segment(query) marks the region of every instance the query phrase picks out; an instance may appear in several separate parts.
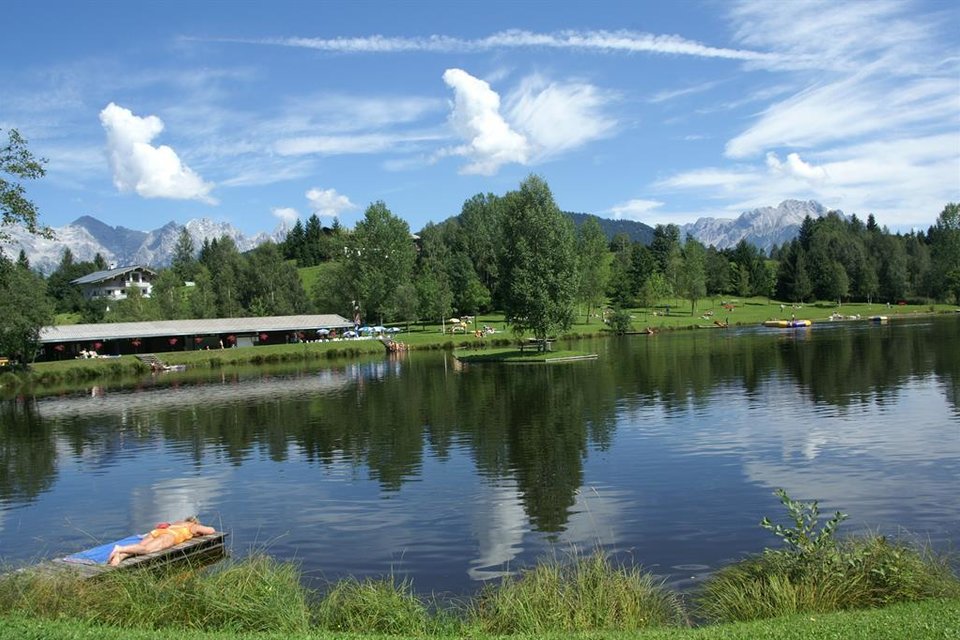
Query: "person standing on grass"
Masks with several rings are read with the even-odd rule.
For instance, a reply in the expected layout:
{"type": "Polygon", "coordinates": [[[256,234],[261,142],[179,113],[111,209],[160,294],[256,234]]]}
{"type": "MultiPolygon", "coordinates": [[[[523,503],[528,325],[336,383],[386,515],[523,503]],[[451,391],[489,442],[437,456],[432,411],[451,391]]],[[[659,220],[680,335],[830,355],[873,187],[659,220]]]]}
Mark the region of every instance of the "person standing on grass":
{"type": "Polygon", "coordinates": [[[152,553],[172,547],[196,536],[215,534],[215,528],[200,524],[196,516],[192,516],[172,523],[159,523],[155,529],[144,535],[140,542],[129,545],[116,545],[108,557],[107,563],[112,566],[117,566],[124,560],[132,556],[152,553]]]}

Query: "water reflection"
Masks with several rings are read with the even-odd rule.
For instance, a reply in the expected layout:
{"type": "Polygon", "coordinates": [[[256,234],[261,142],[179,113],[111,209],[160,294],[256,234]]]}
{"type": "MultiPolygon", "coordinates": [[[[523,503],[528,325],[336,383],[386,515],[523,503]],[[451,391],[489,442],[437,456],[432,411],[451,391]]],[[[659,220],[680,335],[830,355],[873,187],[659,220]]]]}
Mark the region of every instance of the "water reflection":
{"type": "MultiPolygon", "coordinates": [[[[960,501],[951,489],[960,477],[960,322],[955,317],[879,326],[844,324],[801,332],[725,331],[602,340],[590,345],[602,358],[558,367],[457,366],[447,354],[429,353],[308,370],[238,372],[166,378],[137,389],[101,388],[97,393],[4,402],[0,438],[0,533],[6,533],[11,509],[52,548],[62,552],[79,530],[118,538],[151,522],[198,512],[229,527],[241,552],[263,546],[325,577],[408,571],[422,590],[464,590],[471,581],[500,576],[552,548],[573,544],[629,555],[681,583],[695,567],[711,567],[768,543],[754,523],[776,510],[773,487],[854,513],[854,526],[908,526],[941,541],[957,536],[960,501]]],[[[1,536],[0,556],[14,560],[25,553],[1,536]]]]}

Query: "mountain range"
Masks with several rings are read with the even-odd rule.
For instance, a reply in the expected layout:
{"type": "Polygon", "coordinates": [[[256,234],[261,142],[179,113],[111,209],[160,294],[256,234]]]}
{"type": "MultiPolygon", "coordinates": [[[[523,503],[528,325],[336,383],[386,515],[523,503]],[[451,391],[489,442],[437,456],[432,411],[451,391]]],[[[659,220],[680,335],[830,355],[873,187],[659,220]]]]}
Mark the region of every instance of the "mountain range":
{"type": "MultiPolygon", "coordinates": [[[[13,258],[23,249],[33,267],[47,275],[56,269],[65,248],[69,247],[76,261],[90,261],[99,252],[108,263],[123,266],[141,264],[157,268],[169,266],[181,229],[186,228],[198,249],[204,241],[227,236],[232,237],[241,253],[269,240],[281,241],[289,230],[282,225],[269,234],[262,232],[250,237],[229,223],[215,221],[205,218],[193,219],[182,225],[172,221],[152,231],[139,231],[120,226],[112,227],[91,216],[82,216],[68,225],[54,229],[54,239],[49,240],[32,235],[17,225],[6,229],[12,239],[1,248],[13,258]]],[[[742,239],[766,251],[795,237],[805,216],[816,218],[824,216],[828,209],[814,201],[785,200],[776,207],[764,207],[746,211],[736,218],[701,218],[695,222],[681,226],[682,235],[691,235],[704,244],[722,249],[734,246],[742,239]]],[[[619,233],[626,233],[632,240],[648,244],[653,236],[653,228],[640,222],[597,217],[608,239],[619,233]]],[[[567,213],[578,226],[589,214],[567,213]]]]}
{"type": "Polygon", "coordinates": [[[215,221],[205,218],[191,219],[184,226],[172,221],[152,231],[133,230],[122,226],[112,227],[91,216],[83,216],[67,225],[53,229],[54,239],[47,239],[32,235],[18,225],[6,229],[12,240],[1,247],[9,256],[16,257],[22,248],[32,267],[47,275],[57,268],[65,248],[70,248],[75,261],[92,261],[98,252],[109,263],[117,266],[140,265],[164,267],[170,264],[181,230],[186,227],[198,251],[205,241],[227,236],[232,238],[241,252],[249,250],[269,240],[278,241],[286,237],[287,229],[282,225],[270,234],[262,232],[250,237],[229,223],[215,221]]]}
{"type": "Polygon", "coordinates": [[[682,225],[681,230],[684,235],[691,235],[706,246],[712,245],[720,249],[732,247],[743,240],[769,253],[771,249],[795,238],[806,215],[816,219],[827,215],[828,209],[816,201],[785,200],[776,207],[763,207],[747,211],[734,219],[704,217],[693,223],[682,225]]]}

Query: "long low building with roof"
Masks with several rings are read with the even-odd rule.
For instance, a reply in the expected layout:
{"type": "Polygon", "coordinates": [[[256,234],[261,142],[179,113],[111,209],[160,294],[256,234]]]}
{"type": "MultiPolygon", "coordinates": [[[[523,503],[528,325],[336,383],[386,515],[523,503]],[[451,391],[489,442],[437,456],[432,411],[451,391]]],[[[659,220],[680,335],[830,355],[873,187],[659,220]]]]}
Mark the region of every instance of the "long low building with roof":
{"type": "Polygon", "coordinates": [[[116,355],[227,348],[239,346],[272,345],[321,339],[354,327],[353,323],[337,314],[150,321],[136,322],[61,325],[45,327],[40,330],[40,360],[53,360],[75,358],[94,352],[98,355],[116,355]]]}

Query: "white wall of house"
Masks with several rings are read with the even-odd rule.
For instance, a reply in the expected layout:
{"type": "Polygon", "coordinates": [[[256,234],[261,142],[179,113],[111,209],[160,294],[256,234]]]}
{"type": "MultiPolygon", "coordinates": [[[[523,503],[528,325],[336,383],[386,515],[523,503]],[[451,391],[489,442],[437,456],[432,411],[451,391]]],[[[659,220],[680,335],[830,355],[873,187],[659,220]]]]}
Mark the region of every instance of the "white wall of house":
{"type": "Polygon", "coordinates": [[[150,297],[152,290],[152,275],[139,270],[135,270],[114,278],[100,282],[81,285],[82,291],[85,298],[104,298],[112,300],[121,300],[126,298],[126,288],[130,286],[137,286],[144,297],[150,297]]]}

